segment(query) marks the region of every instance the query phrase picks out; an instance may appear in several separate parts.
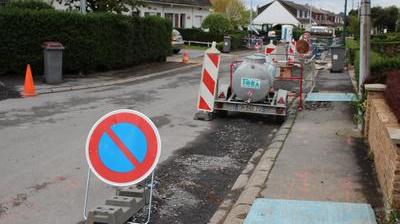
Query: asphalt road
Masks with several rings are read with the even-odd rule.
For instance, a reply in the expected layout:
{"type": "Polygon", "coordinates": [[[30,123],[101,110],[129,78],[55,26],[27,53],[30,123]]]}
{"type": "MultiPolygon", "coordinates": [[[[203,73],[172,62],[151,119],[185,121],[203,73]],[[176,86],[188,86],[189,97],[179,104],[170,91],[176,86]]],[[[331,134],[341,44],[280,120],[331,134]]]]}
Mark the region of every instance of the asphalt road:
{"type": "MultiPolygon", "coordinates": [[[[223,196],[223,191],[229,188],[248,159],[254,151],[268,143],[268,136],[277,126],[276,122],[264,118],[244,117],[235,115],[230,119],[220,119],[214,122],[195,121],[193,118],[200,79],[200,68],[134,83],[102,88],[42,95],[31,98],[8,99],[0,102],[0,223],[8,224],[37,223],[53,223],[68,224],[81,222],[84,197],[84,185],[88,168],[85,158],[84,149],[86,138],[91,127],[101,116],[113,110],[125,108],[138,110],[148,115],[159,129],[162,141],[162,155],[158,172],[164,176],[171,174],[182,168],[185,164],[194,164],[201,167],[196,161],[201,161],[199,150],[207,146],[206,150],[214,152],[212,161],[207,158],[202,160],[212,163],[212,170],[228,169],[227,175],[218,175],[209,183],[220,199],[212,202],[212,206],[205,207],[208,213],[199,223],[203,223],[208,218],[223,196]],[[224,156],[230,163],[217,159],[224,156]],[[179,158],[189,158],[190,163],[179,158]],[[211,137],[215,144],[208,144],[211,137]],[[244,152],[234,153],[236,149],[244,152]],[[227,153],[222,156],[220,152],[227,153]],[[230,164],[235,167],[230,169],[230,164]],[[191,153],[196,154],[192,158],[191,153]]],[[[89,208],[103,203],[105,199],[114,193],[114,189],[102,183],[96,178],[92,178],[89,208]]],[[[173,178],[169,184],[166,178],[158,177],[158,186],[165,184],[164,189],[174,191],[174,183],[178,184],[179,177],[173,178]]],[[[181,196],[181,206],[193,208],[185,212],[194,212],[198,205],[183,200],[181,196]]],[[[174,211],[164,203],[165,211],[165,220],[170,220],[174,211]]],[[[223,63],[223,70],[227,76],[228,64],[223,63]]],[[[163,223],[163,215],[158,214],[159,223],[163,223]]],[[[184,223],[190,218],[186,217],[177,222],[184,223]]],[[[161,192],[158,199],[158,204],[162,204],[161,192]]],[[[203,177],[196,172],[196,179],[203,177]]],[[[206,205],[208,200],[202,200],[206,205]]],[[[185,175],[191,175],[188,171],[185,175]]],[[[231,58],[224,61],[234,60],[231,58]]]]}

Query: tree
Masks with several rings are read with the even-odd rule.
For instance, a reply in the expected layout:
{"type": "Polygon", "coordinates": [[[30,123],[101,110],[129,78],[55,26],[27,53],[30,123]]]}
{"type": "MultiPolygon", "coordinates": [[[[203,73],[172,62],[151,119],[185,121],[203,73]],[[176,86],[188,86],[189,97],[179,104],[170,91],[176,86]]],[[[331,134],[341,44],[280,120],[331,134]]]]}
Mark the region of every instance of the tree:
{"type": "Polygon", "coordinates": [[[388,30],[388,32],[395,32],[396,30],[396,25],[399,14],[399,10],[398,8],[394,6],[391,6],[384,9],[385,13],[384,14],[384,20],[386,27],[388,30]]]}
{"type": "Polygon", "coordinates": [[[357,15],[352,15],[348,17],[348,23],[349,23],[348,27],[349,33],[351,33],[355,37],[359,37],[360,33],[360,21],[357,15]]]}
{"type": "Polygon", "coordinates": [[[250,11],[246,9],[246,7],[243,1],[244,0],[211,0],[214,12],[221,13],[227,16],[227,17],[231,23],[234,28],[238,28],[239,26],[243,27],[248,25],[250,16],[250,11]]]}
{"type": "MultiPolygon", "coordinates": [[[[111,12],[115,13],[120,14],[123,12],[129,12],[130,10],[134,11],[138,10],[138,7],[143,5],[144,4],[142,0],[86,0],[87,7],[87,11],[98,12],[111,12]]],[[[80,1],[82,0],[65,0],[65,5],[70,7],[71,8],[80,9],[80,1]]],[[[64,0],[59,0],[62,1],[64,0]]]]}
{"type": "Polygon", "coordinates": [[[348,16],[358,16],[358,9],[351,9],[349,12],[348,16]]]}
{"type": "Polygon", "coordinates": [[[230,1],[231,0],[212,0],[211,3],[212,3],[212,7],[214,11],[215,12],[220,13],[224,13],[226,12],[226,8],[227,8],[230,1]]]}
{"type": "Polygon", "coordinates": [[[387,29],[389,33],[390,32],[394,32],[396,29],[396,25],[397,19],[399,15],[399,10],[396,6],[393,6],[384,8],[380,7],[373,7],[371,10],[372,25],[377,33],[382,33],[384,29],[387,29]]]}
{"type": "Polygon", "coordinates": [[[207,29],[209,29],[210,33],[217,34],[223,34],[232,29],[232,26],[229,20],[224,14],[220,13],[214,13],[209,15],[205,18],[205,19],[202,24],[202,28],[207,29]]]}
{"type": "Polygon", "coordinates": [[[400,12],[397,20],[397,25],[396,32],[400,32],[400,12]]]}

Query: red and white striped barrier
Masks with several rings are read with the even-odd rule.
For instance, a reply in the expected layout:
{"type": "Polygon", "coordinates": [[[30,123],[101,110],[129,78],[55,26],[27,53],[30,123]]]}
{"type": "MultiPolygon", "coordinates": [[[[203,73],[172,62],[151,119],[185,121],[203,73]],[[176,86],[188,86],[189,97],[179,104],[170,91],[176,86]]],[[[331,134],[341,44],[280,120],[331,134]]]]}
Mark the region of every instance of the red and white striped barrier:
{"type": "Polygon", "coordinates": [[[219,71],[220,61],[221,56],[219,51],[216,48],[216,44],[217,43],[213,42],[212,47],[205,52],[203,64],[201,81],[200,86],[197,108],[200,111],[209,112],[213,112],[214,108],[214,103],[216,91],[218,75],[219,71]]]}
{"type": "Polygon", "coordinates": [[[295,61],[296,45],[296,41],[292,40],[289,44],[288,53],[288,61],[289,63],[293,63],[295,61]]]}
{"type": "Polygon", "coordinates": [[[261,48],[261,44],[257,41],[255,45],[256,52],[259,53],[261,48]]]}
{"type": "Polygon", "coordinates": [[[275,57],[272,56],[273,55],[276,53],[276,45],[274,45],[272,39],[268,45],[266,45],[265,50],[265,55],[267,56],[271,56],[271,59],[272,57],[272,61],[276,61],[275,57]]]}

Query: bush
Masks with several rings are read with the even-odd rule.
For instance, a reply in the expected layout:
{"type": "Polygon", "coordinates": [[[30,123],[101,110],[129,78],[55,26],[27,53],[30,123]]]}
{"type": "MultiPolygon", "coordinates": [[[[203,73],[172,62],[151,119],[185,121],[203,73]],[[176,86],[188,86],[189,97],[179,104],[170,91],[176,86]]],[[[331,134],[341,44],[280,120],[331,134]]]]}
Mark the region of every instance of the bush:
{"type": "Polygon", "coordinates": [[[231,32],[233,33],[229,34],[231,37],[231,48],[232,50],[236,50],[241,48],[243,47],[242,42],[243,38],[247,35],[246,34],[245,32],[231,32]]]}
{"type": "Polygon", "coordinates": [[[396,56],[400,55],[400,41],[394,42],[372,42],[371,45],[372,50],[385,55],[393,57],[396,56]]]}
{"type": "Polygon", "coordinates": [[[142,63],[165,60],[166,56],[171,52],[171,24],[163,19],[158,17],[136,18],[112,14],[94,13],[83,15],[76,13],[47,10],[38,11],[15,9],[5,9],[0,11],[0,35],[0,73],[23,74],[26,64],[31,64],[35,74],[43,74],[43,62],[42,43],[46,41],[59,41],[65,46],[63,67],[66,72],[90,72],[96,70],[118,69],[142,63]]]}
{"type": "Polygon", "coordinates": [[[385,93],[385,97],[386,101],[390,107],[391,107],[399,122],[400,122],[400,70],[396,70],[391,72],[390,72],[387,79],[385,93]]]}
{"type": "Polygon", "coordinates": [[[345,41],[347,53],[347,63],[353,65],[354,67],[355,63],[356,57],[356,52],[359,51],[359,42],[355,40],[350,38],[346,38],[346,43],[345,41]]]}
{"type": "MultiPolygon", "coordinates": [[[[400,69],[400,56],[398,57],[388,57],[373,51],[371,52],[370,65],[370,76],[366,79],[365,83],[386,83],[387,77],[387,72],[396,69],[400,69]]],[[[356,57],[355,68],[357,79],[358,81],[359,69],[359,52],[357,52],[356,57]]]]}
{"type": "Polygon", "coordinates": [[[207,29],[209,29],[210,33],[215,34],[223,34],[231,30],[232,30],[232,26],[229,20],[224,14],[218,13],[215,13],[208,15],[205,19],[202,24],[202,28],[207,29]]]}
{"type": "Polygon", "coordinates": [[[224,34],[213,34],[209,32],[206,32],[200,29],[192,28],[194,29],[178,29],[178,30],[181,34],[184,40],[191,41],[211,42],[216,41],[216,42],[220,42],[223,41],[224,34]]]}
{"type": "Polygon", "coordinates": [[[306,29],[300,28],[295,28],[293,31],[293,39],[298,40],[299,40],[302,35],[304,34],[305,30],[306,29]]]}
{"type": "Polygon", "coordinates": [[[6,9],[9,8],[28,9],[34,10],[38,10],[55,9],[47,3],[43,1],[39,0],[14,0],[16,1],[12,1],[7,5],[6,9]]]}
{"type": "Polygon", "coordinates": [[[373,35],[371,39],[374,42],[395,42],[400,41],[400,33],[387,33],[385,34],[373,35]]]}

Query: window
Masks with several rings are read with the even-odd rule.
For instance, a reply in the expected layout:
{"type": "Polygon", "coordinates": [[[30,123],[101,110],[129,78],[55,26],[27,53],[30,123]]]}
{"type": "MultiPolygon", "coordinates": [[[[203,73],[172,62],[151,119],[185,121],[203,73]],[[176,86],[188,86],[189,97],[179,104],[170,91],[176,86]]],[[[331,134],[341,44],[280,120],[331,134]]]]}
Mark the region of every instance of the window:
{"type": "Polygon", "coordinates": [[[194,18],[193,23],[193,27],[198,28],[200,28],[202,24],[203,20],[203,16],[199,15],[196,15],[194,18]]]}
{"type": "Polygon", "coordinates": [[[149,12],[145,12],[144,15],[146,17],[150,16],[150,13],[149,12]]]}
{"type": "Polygon", "coordinates": [[[170,21],[173,26],[173,14],[171,13],[165,13],[165,18],[169,21],[170,21]]]}
{"type": "Polygon", "coordinates": [[[177,27],[179,28],[180,26],[179,22],[180,20],[179,14],[175,14],[174,17],[174,25],[172,26],[177,27]]]}
{"type": "Polygon", "coordinates": [[[157,16],[160,17],[161,17],[161,13],[157,13],[157,16]]]}
{"type": "Polygon", "coordinates": [[[186,26],[186,14],[180,14],[180,28],[185,28],[186,26]]]}
{"type": "Polygon", "coordinates": [[[10,0],[0,0],[0,7],[4,7],[9,1],[10,0]]]}

